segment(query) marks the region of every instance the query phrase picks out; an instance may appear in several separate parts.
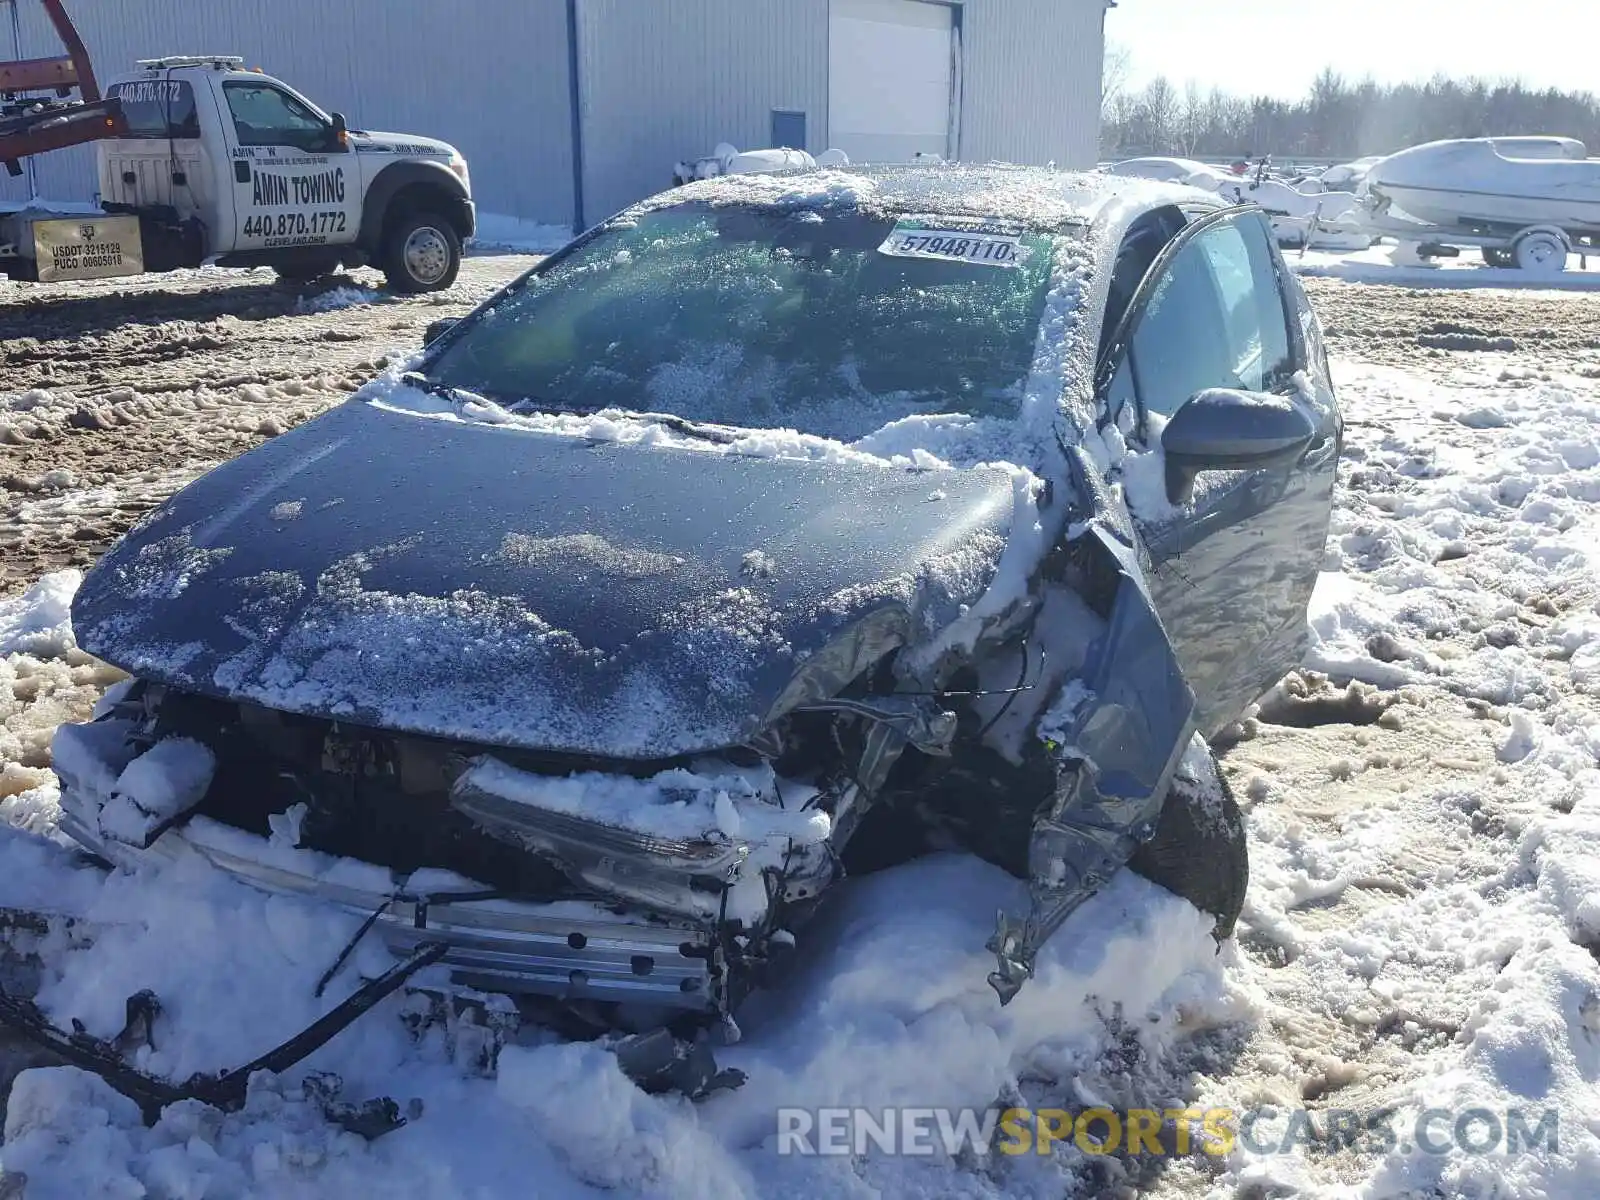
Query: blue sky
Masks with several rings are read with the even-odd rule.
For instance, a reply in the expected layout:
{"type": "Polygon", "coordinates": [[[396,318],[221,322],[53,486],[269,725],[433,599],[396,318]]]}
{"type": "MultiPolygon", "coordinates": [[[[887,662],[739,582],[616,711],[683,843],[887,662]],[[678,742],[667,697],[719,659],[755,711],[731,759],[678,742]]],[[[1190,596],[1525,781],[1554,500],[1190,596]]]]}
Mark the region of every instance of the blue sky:
{"type": "Polygon", "coordinates": [[[1459,76],[1517,77],[1532,85],[1600,93],[1600,4],[1595,0],[1344,0],[1307,3],[1290,0],[1120,0],[1107,17],[1107,38],[1130,49],[1135,87],[1160,73],[1181,84],[1189,79],[1240,93],[1300,97],[1320,67],[1330,65],[1354,80],[1370,75],[1381,83],[1427,78],[1438,72],[1459,76]]]}

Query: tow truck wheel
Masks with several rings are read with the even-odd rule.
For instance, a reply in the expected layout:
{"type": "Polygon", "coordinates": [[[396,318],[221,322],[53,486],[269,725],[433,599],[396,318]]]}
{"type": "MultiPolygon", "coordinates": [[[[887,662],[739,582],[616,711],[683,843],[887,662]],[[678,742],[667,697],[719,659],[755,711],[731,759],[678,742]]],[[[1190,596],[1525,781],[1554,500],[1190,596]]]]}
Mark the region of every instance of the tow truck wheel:
{"type": "Polygon", "coordinates": [[[462,252],[460,239],[448,221],[432,213],[411,213],[396,219],[390,229],[385,243],[382,264],[390,288],[403,293],[423,293],[447,288],[455,282],[460,266],[462,252]]]}

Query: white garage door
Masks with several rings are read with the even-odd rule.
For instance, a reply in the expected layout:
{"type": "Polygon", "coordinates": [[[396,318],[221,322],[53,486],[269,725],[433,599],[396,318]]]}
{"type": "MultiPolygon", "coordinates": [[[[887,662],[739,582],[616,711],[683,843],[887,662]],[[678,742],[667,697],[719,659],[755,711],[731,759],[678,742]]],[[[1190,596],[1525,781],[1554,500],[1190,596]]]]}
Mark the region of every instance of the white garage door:
{"type": "Polygon", "coordinates": [[[854,162],[910,162],[919,151],[947,157],[951,141],[954,50],[951,7],[919,0],[831,0],[829,63],[829,146],[844,150],[854,162]]]}

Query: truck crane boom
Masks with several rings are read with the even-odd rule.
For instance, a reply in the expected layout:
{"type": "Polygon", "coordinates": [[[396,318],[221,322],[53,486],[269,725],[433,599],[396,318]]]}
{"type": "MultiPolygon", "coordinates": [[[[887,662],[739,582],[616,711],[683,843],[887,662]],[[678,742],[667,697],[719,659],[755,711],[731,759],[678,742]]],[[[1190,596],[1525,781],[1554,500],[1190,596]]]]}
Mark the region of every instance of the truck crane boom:
{"type": "Polygon", "coordinates": [[[21,161],[29,156],[120,135],[126,131],[119,99],[102,97],[86,47],[62,4],[64,0],[40,0],[67,54],[63,56],[0,62],[0,160],[13,177],[22,173],[21,161]],[[44,97],[30,94],[40,92],[50,93],[44,97]]]}

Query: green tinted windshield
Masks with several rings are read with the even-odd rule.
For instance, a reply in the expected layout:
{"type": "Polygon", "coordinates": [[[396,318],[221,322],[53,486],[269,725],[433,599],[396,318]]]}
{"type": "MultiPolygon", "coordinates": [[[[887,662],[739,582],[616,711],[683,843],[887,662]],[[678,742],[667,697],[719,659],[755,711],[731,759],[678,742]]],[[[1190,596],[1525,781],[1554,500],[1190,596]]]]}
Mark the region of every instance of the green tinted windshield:
{"type": "Polygon", "coordinates": [[[923,218],[927,236],[904,252],[910,223],[812,212],[780,214],[697,205],[655,211],[599,236],[500,302],[443,349],[426,371],[435,382],[483,394],[497,401],[556,411],[591,412],[610,408],[672,414],[692,421],[758,428],[787,428],[851,441],[905,416],[936,413],[1009,418],[1015,415],[1032,358],[1050,272],[1051,237],[1002,229],[997,239],[938,237],[950,224],[923,218]]]}

